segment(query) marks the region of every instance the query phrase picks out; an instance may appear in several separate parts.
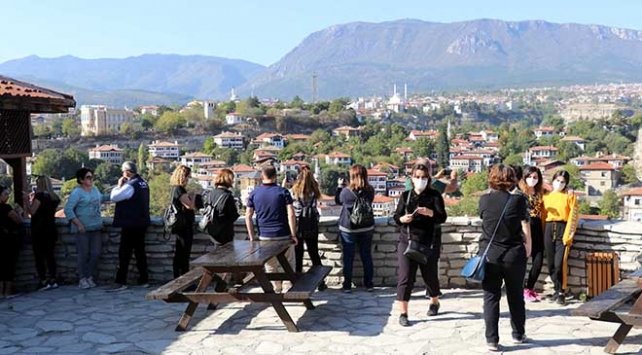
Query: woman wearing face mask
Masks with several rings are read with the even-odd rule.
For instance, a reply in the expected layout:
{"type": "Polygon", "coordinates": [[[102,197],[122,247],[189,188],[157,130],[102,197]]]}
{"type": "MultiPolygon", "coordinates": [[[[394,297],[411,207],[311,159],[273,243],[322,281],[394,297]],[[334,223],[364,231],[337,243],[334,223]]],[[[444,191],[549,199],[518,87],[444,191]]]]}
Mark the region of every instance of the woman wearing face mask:
{"type": "Polygon", "coordinates": [[[428,315],[432,316],[437,314],[439,309],[439,284],[437,272],[437,257],[435,252],[426,265],[421,265],[405,256],[404,252],[408,246],[409,240],[414,240],[420,243],[434,247],[436,242],[434,235],[435,226],[444,222],[447,217],[443,199],[440,193],[428,187],[430,182],[429,168],[425,165],[418,164],[413,167],[411,176],[413,188],[403,193],[399,201],[394,217],[395,222],[400,226],[400,237],[397,249],[398,257],[398,278],[396,299],[399,305],[400,311],[399,323],[403,326],[408,326],[408,304],[415,280],[417,269],[421,269],[422,275],[427,275],[428,283],[427,287],[431,300],[428,315]]]}
{"type": "Polygon", "coordinates": [[[540,297],[534,289],[534,287],[540,275],[544,257],[544,237],[543,229],[545,217],[545,211],[543,203],[543,184],[541,172],[537,167],[531,166],[527,166],[523,172],[523,178],[519,182],[519,187],[522,192],[528,199],[530,219],[530,225],[532,244],[532,249],[531,253],[532,261],[532,266],[527,278],[526,284],[524,290],[524,300],[532,302],[540,301],[540,297]]]}
{"type": "Polygon", "coordinates": [[[568,185],[570,178],[570,174],[562,169],[554,174],[552,183],[553,191],[543,196],[543,201],[546,218],[544,241],[547,257],[547,262],[550,275],[554,285],[554,289],[553,300],[562,305],[565,304],[564,290],[565,286],[567,266],[566,261],[573,239],[578,220],[577,213],[577,203],[575,195],[568,192],[568,185]]]}

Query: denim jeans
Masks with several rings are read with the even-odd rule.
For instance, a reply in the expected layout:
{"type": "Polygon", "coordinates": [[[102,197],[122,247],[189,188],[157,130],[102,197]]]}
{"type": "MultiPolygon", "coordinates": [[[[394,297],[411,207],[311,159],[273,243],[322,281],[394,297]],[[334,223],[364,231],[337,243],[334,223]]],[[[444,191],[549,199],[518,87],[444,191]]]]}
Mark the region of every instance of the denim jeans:
{"type": "Polygon", "coordinates": [[[78,233],[76,236],[76,245],[78,257],[78,271],[80,279],[84,278],[95,277],[97,276],[97,264],[101,253],[102,245],[102,237],[100,231],[88,231],[84,233],[78,233]]]}
{"type": "Polygon", "coordinates": [[[343,250],[343,274],[344,276],[343,289],[351,289],[352,285],[352,276],[354,256],[357,246],[358,246],[360,256],[363,266],[363,283],[366,288],[373,287],[373,276],[372,243],[373,231],[358,233],[340,232],[340,233],[341,242],[343,250]]]}

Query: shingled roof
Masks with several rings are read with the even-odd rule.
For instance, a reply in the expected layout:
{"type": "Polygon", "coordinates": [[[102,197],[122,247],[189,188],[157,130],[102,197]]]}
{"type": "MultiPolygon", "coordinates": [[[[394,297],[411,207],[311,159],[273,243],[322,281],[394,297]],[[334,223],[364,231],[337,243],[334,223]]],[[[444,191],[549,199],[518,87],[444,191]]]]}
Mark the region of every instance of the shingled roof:
{"type": "Polygon", "coordinates": [[[48,89],[0,75],[0,110],[5,110],[28,111],[34,113],[63,113],[68,112],[68,107],[74,107],[76,103],[73,96],[61,93],[48,89]]]}

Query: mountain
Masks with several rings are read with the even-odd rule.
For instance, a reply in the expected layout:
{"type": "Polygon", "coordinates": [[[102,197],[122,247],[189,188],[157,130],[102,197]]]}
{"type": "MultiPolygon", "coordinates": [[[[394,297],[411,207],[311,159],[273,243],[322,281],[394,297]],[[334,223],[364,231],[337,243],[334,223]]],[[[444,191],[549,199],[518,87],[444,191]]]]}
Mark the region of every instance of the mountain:
{"type": "Polygon", "coordinates": [[[118,59],[83,59],[71,56],[66,56],[55,58],[43,58],[32,56],[0,63],[0,73],[18,79],[30,80],[36,83],[53,82],[56,89],[65,86],[74,87],[80,95],[77,99],[79,104],[100,102],[100,100],[110,100],[115,102],[128,101],[146,103],[156,100],[162,100],[155,103],[172,103],[180,99],[183,103],[191,97],[198,98],[221,98],[229,96],[230,90],[242,84],[250,77],[261,71],[265,67],[247,61],[205,56],[191,56],[148,54],[140,56],[118,59]]]}
{"type": "Polygon", "coordinates": [[[310,100],[312,89],[312,76],[317,75],[318,96],[322,98],[391,94],[394,82],[400,87],[407,82],[410,93],[459,89],[490,89],[515,86],[558,85],[581,83],[624,81],[642,81],[642,31],[631,30],[594,25],[558,24],[541,21],[510,22],[485,19],[453,23],[434,23],[415,20],[403,20],[380,23],[351,23],[333,26],[310,35],[280,60],[252,79],[238,90],[240,95],[247,95],[252,87],[258,96],[272,96],[291,99],[295,94],[310,100]]]}

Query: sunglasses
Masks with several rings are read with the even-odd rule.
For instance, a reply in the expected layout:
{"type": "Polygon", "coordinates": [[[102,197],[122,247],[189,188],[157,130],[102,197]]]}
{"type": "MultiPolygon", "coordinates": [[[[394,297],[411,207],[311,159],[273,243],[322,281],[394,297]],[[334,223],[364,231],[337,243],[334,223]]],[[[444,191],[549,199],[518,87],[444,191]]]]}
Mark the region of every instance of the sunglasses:
{"type": "Polygon", "coordinates": [[[83,178],[86,179],[93,180],[93,176],[91,175],[87,175],[83,178]]]}

